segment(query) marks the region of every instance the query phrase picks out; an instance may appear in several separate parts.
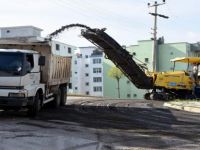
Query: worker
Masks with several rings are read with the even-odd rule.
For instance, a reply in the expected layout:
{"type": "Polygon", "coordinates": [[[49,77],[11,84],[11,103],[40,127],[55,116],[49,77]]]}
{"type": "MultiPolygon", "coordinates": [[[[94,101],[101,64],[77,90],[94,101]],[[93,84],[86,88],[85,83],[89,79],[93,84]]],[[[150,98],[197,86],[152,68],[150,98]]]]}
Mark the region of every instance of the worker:
{"type": "Polygon", "coordinates": [[[196,85],[198,81],[198,65],[200,64],[194,63],[193,66],[192,72],[195,83],[196,85]]]}

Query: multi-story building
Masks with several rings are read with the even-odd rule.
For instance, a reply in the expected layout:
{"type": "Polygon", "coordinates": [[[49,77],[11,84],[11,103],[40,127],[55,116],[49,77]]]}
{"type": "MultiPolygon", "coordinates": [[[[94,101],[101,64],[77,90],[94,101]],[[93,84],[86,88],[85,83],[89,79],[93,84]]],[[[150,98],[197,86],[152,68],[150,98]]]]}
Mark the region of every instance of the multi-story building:
{"type": "Polygon", "coordinates": [[[103,96],[103,53],[95,47],[93,46],[89,46],[91,47],[80,47],[76,53],[76,55],[74,59],[74,71],[72,77],[73,75],[73,93],[81,94],[85,95],[98,96],[103,96]]]}

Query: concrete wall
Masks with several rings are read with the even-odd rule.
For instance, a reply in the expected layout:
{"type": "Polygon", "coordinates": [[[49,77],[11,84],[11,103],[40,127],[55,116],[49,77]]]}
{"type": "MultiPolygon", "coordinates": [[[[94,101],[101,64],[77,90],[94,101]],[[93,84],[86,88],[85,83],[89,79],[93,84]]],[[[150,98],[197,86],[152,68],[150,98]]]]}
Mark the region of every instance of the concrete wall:
{"type": "Polygon", "coordinates": [[[12,38],[19,37],[17,38],[21,37],[25,38],[26,37],[41,37],[41,33],[42,29],[37,28],[33,26],[21,26],[17,27],[8,27],[0,28],[1,30],[1,38],[12,38]]]}
{"type": "MultiPolygon", "coordinates": [[[[184,42],[182,43],[173,43],[163,44],[158,46],[159,49],[158,54],[158,60],[159,64],[158,67],[159,71],[171,71],[173,68],[173,64],[170,60],[177,57],[185,57],[189,55],[189,44],[188,44],[184,42]]],[[[187,65],[182,63],[176,63],[176,69],[179,70],[185,70],[187,65]]]]}

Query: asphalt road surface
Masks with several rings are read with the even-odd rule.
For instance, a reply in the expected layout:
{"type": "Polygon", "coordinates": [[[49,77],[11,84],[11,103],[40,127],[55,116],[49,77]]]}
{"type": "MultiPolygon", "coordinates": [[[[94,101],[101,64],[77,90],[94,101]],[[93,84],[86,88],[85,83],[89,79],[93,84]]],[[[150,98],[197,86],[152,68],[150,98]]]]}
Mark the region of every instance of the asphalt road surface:
{"type": "Polygon", "coordinates": [[[164,108],[162,102],[137,100],[113,100],[97,98],[73,98],[69,98],[66,106],[56,110],[48,108],[44,108],[38,117],[34,119],[27,118],[25,111],[14,112],[16,111],[0,111],[0,150],[70,150],[110,150],[115,149],[119,150],[140,149],[200,149],[200,115],[198,114],[180,111],[164,108]]]}

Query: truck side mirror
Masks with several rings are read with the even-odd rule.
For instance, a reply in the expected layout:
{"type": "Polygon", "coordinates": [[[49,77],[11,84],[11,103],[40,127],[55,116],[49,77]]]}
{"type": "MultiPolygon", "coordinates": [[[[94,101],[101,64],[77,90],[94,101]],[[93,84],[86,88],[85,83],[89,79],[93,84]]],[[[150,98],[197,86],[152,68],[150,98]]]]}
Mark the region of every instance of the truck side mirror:
{"type": "Polygon", "coordinates": [[[39,59],[38,65],[40,66],[44,66],[45,64],[45,56],[40,56],[39,59]]]}

